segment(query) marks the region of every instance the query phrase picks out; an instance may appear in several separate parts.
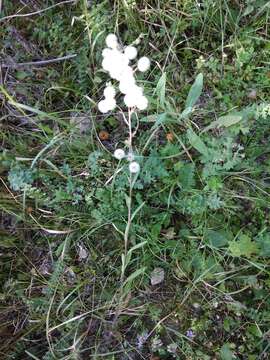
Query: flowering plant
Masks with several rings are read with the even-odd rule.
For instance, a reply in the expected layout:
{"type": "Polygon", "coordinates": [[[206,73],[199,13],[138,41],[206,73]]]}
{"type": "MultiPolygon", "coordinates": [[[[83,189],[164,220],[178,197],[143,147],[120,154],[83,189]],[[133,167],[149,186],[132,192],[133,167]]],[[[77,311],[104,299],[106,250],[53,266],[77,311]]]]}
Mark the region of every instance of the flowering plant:
{"type": "MultiPolygon", "coordinates": [[[[115,34],[109,34],[106,38],[106,43],[107,47],[103,49],[102,54],[103,58],[102,67],[109,75],[112,81],[118,82],[118,91],[124,96],[123,99],[125,105],[128,109],[128,119],[120,108],[125,122],[128,127],[129,133],[129,138],[128,142],[129,150],[127,156],[123,149],[116,149],[113,156],[120,161],[125,158],[130,162],[129,167],[130,174],[135,174],[139,172],[140,166],[134,159],[132,147],[132,139],[136,132],[133,132],[131,120],[132,114],[141,110],[146,110],[148,104],[148,100],[144,95],[143,88],[137,85],[135,76],[136,71],[143,72],[147,71],[150,67],[150,61],[148,57],[144,56],[139,59],[136,67],[132,66],[131,62],[137,58],[138,53],[136,47],[132,45],[125,46],[125,47],[120,44],[115,34]]],[[[104,99],[98,103],[98,110],[104,114],[115,109],[117,105],[116,98],[116,87],[110,82],[108,82],[104,90],[104,99]]]]}
{"type": "Polygon", "coordinates": [[[104,98],[98,104],[99,111],[104,114],[114,110],[117,106],[121,113],[128,130],[129,137],[127,141],[128,149],[127,154],[123,148],[117,148],[114,152],[114,157],[118,160],[126,159],[129,163],[129,170],[130,174],[129,181],[129,194],[126,198],[127,208],[128,213],[126,226],[124,234],[125,251],[122,257],[122,265],[121,282],[123,285],[124,274],[130,260],[132,249],[128,250],[129,234],[133,218],[139,209],[135,210],[132,215],[132,193],[133,187],[140,169],[140,165],[135,159],[132,145],[132,141],[138,129],[138,120],[135,130],[132,126],[132,116],[134,113],[139,120],[136,112],[146,110],[148,106],[148,99],[145,97],[143,88],[137,85],[135,76],[137,71],[142,72],[146,72],[150,67],[150,61],[148,57],[144,56],[139,58],[135,66],[134,63],[138,54],[136,47],[132,45],[124,46],[120,44],[115,34],[109,34],[106,38],[106,47],[102,52],[102,68],[109,75],[110,79],[103,92],[104,98]],[[127,109],[125,112],[117,104],[117,92],[122,95],[124,104],[127,109]]]}

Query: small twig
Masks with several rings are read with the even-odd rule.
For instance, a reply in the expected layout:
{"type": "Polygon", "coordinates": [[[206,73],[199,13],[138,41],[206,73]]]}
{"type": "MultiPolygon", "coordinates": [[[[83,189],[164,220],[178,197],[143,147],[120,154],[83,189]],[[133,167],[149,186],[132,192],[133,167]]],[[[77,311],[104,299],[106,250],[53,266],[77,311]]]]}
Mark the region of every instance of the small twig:
{"type": "Polygon", "coordinates": [[[66,0],[59,3],[53,5],[44,9],[39,10],[31,13],[21,14],[15,14],[4,17],[0,19],[0,22],[10,19],[20,17],[27,17],[35,15],[37,15],[51,9],[60,5],[61,5],[69,3],[74,3],[75,5],[75,0],[66,0]]]}
{"type": "Polygon", "coordinates": [[[5,64],[6,63],[2,64],[0,62],[0,66],[4,68],[14,68],[28,66],[41,66],[46,65],[52,63],[58,62],[71,59],[77,56],[77,54],[72,54],[61,57],[52,59],[37,61],[27,62],[23,63],[5,64]]]}

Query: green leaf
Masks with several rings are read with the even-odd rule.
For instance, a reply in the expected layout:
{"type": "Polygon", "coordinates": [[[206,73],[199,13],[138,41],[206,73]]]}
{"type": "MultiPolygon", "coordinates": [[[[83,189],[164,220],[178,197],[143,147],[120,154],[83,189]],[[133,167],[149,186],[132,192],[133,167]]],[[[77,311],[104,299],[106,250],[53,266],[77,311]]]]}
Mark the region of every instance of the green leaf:
{"type": "Polygon", "coordinates": [[[192,108],[194,108],[193,107],[199,98],[202,92],[203,86],[203,74],[201,73],[199,74],[198,74],[193,85],[192,85],[187,98],[185,106],[185,109],[192,108]]]}
{"type": "Polygon", "coordinates": [[[165,112],[163,113],[158,114],[154,115],[151,115],[144,117],[141,119],[140,118],[140,122],[153,123],[155,123],[155,126],[158,122],[158,125],[161,124],[167,120],[167,113],[165,112]]]}
{"type": "Polygon", "coordinates": [[[245,9],[242,16],[244,17],[249,15],[253,12],[254,8],[254,6],[250,4],[245,8],[245,9]]]}
{"type": "Polygon", "coordinates": [[[239,240],[230,241],[229,244],[229,250],[231,253],[231,255],[237,257],[244,256],[249,258],[253,254],[259,253],[258,252],[258,247],[256,243],[251,240],[249,236],[248,236],[244,234],[240,236],[239,240]]]}
{"type": "Polygon", "coordinates": [[[145,272],[146,268],[147,267],[142,267],[144,268],[141,268],[132,273],[125,281],[124,285],[131,283],[133,280],[145,272]]]}
{"type": "Polygon", "coordinates": [[[130,249],[129,248],[128,255],[129,253],[132,254],[132,252],[142,247],[146,244],[147,244],[147,241],[144,241],[135,245],[130,249]]]}
{"type": "Polygon", "coordinates": [[[7,248],[11,248],[16,246],[14,241],[16,240],[11,236],[5,234],[5,232],[0,231],[0,247],[7,248]]]}
{"type": "Polygon", "coordinates": [[[190,163],[182,164],[183,163],[179,163],[175,164],[175,171],[176,169],[178,173],[179,171],[178,179],[182,188],[185,190],[188,190],[195,186],[195,175],[194,177],[195,168],[194,164],[190,163]]]}
{"type": "Polygon", "coordinates": [[[16,74],[16,78],[19,80],[23,80],[29,76],[29,74],[27,72],[23,71],[17,71],[16,74]]]}
{"type": "Polygon", "coordinates": [[[256,239],[256,243],[259,245],[260,251],[259,255],[263,257],[270,257],[270,233],[266,233],[261,235],[256,239]]]}
{"type": "Polygon", "coordinates": [[[158,96],[160,104],[164,109],[165,105],[165,99],[166,81],[166,72],[164,72],[160,78],[157,84],[155,92],[158,96]]]}
{"type": "Polygon", "coordinates": [[[224,344],[221,349],[220,354],[220,356],[221,360],[233,360],[234,358],[233,354],[230,349],[228,344],[224,344]]]}
{"type": "Polygon", "coordinates": [[[142,202],[133,213],[131,217],[131,220],[132,222],[137,214],[145,204],[145,202],[142,202]]]}
{"type": "Polygon", "coordinates": [[[230,234],[225,231],[219,231],[207,230],[206,234],[205,235],[206,242],[207,242],[211,245],[216,248],[220,248],[223,247],[228,244],[228,240],[231,238],[231,234],[230,234]]]}
{"type": "Polygon", "coordinates": [[[205,144],[201,139],[192,129],[188,129],[187,134],[188,139],[192,147],[193,147],[203,155],[208,156],[208,149],[205,144]]]}
{"type": "Polygon", "coordinates": [[[219,118],[219,119],[213,122],[208,126],[204,129],[204,132],[214,128],[227,127],[229,127],[238,123],[243,119],[243,115],[239,113],[235,114],[233,114],[220,117],[219,118]]]}

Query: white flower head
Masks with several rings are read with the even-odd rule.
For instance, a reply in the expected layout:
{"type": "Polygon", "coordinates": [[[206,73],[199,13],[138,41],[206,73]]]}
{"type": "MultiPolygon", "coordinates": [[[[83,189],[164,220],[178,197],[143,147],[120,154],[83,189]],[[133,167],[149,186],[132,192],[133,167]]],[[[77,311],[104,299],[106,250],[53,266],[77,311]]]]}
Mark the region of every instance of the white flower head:
{"type": "Polygon", "coordinates": [[[114,157],[119,160],[123,159],[125,156],[125,152],[124,150],[119,148],[120,149],[116,149],[114,152],[114,157]]]}
{"type": "Polygon", "coordinates": [[[113,110],[116,106],[116,100],[113,98],[105,98],[105,99],[100,101],[98,104],[98,108],[101,113],[106,113],[113,110]]]}
{"type": "Polygon", "coordinates": [[[149,58],[144,56],[145,57],[140,58],[138,62],[138,70],[141,72],[146,72],[150,67],[150,62],[149,58]]]}
{"type": "Polygon", "coordinates": [[[127,57],[130,60],[134,60],[136,58],[137,54],[137,49],[133,46],[127,46],[124,51],[124,53],[127,57]]]}
{"type": "Polygon", "coordinates": [[[109,110],[107,102],[105,100],[101,100],[98,104],[98,108],[101,113],[107,113],[109,110]]]}
{"type": "Polygon", "coordinates": [[[111,65],[110,61],[108,57],[104,57],[103,61],[102,62],[102,67],[105,71],[109,71],[111,67],[111,65]]]}
{"type": "Polygon", "coordinates": [[[114,49],[116,49],[118,46],[118,40],[116,35],[111,33],[112,34],[108,34],[106,38],[106,44],[109,48],[114,49]]]}
{"type": "Polygon", "coordinates": [[[126,94],[129,93],[131,88],[135,86],[136,82],[134,77],[133,74],[127,74],[127,75],[122,77],[119,84],[119,89],[122,94],[126,94]]]}
{"type": "MultiPolygon", "coordinates": [[[[138,110],[145,110],[148,105],[148,101],[143,93],[143,89],[136,84],[136,80],[134,75],[135,71],[129,64],[131,60],[134,60],[137,56],[137,50],[135,46],[129,45],[123,49],[119,44],[116,34],[108,34],[106,38],[106,47],[102,52],[103,59],[102,62],[102,67],[109,75],[113,79],[119,81],[119,90],[124,96],[124,103],[129,108],[137,107],[138,110]]],[[[115,98],[116,92],[115,87],[109,84],[104,90],[104,95],[105,99],[101,101],[98,105],[99,110],[103,113],[113,110],[116,106],[115,98]]],[[[150,65],[150,61],[148,57],[142,57],[138,60],[137,69],[142,72],[149,70],[150,65]]]]}
{"type": "Polygon", "coordinates": [[[105,100],[104,100],[108,109],[109,110],[111,111],[115,109],[116,105],[116,100],[113,98],[105,98],[105,100]]]}
{"type": "Polygon", "coordinates": [[[127,93],[124,98],[124,102],[127,107],[130,108],[136,106],[136,98],[133,98],[135,97],[131,94],[127,93]]]}
{"type": "Polygon", "coordinates": [[[146,97],[144,96],[139,96],[136,101],[136,106],[137,106],[139,110],[144,110],[146,109],[148,105],[148,101],[146,97]]]}
{"type": "Polygon", "coordinates": [[[104,94],[105,98],[110,98],[110,99],[115,97],[116,93],[115,88],[112,86],[111,85],[107,86],[104,90],[104,94]]]}
{"type": "Polygon", "coordinates": [[[103,58],[111,56],[110,55],[111,51],[112,50],[108,48],[104,48],[102,52],[102,54],[103,58]]]}
{"type": "Polygon", "coordinates": [[[143,96],[143,88],[140,87],[135,84],[129,88],[128,93],[129,95],[134,97],[135,99],[136,97],[136,100],[143,96]]]}
{"type": "Polygon", "coordinates": [[[134,174],[139,172],[140,170],[140,165],[136,162],[134,161],[129,164],[129,169],[130,173],[134,173],[134,174]]]}

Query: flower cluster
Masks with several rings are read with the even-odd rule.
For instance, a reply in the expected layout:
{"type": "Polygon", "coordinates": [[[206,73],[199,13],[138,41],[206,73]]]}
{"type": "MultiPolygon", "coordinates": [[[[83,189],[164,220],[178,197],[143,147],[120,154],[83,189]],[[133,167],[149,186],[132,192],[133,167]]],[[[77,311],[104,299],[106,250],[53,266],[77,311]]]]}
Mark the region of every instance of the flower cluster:
{"type": "MultiPolygon", "coordinates": [[[[135,71],[130,64],[132,60],[135,60],[137,56],[137,49],[131,45],[124,47],[120,45],[115,34],[109,34],[106,38],[106,42],[107,48],[104,49],[102,53],[103,59],[102,64],[102,68],[110,74],[110,78],[119,82],[119,90],[124,96],[124,103],[129,108],[133,108],[135,107],[139,110],[145,110],[148,105],[148,101],[143,92],[143,88],[138,86],[135,79],[135,71]]],[[[113,110],[116,106],[116,102],[115,98],[116,92],[115,88],[110,84],[105,88],[104,93],[105,99],[100,101],[98,104],[98,109],[103,113],[113,110]]],[[[137,63],[137,71],[144,72],[148,70],[150,66],[150,59],[144,56],[139,59],[137,63]]]]}
{"type": "Polygon", "coordinates": [[[130,162],[129,167],[129,169],[130,173],[134,173],[134,174],[139,172],[140,170],[140,165],[135,160],[134,162],[134,157],[133,153],[128,153],[127,156],[124,150],[119,148],[114,151],[114,157],[119,160],[121,160],[125,158],[130,162]]]}

